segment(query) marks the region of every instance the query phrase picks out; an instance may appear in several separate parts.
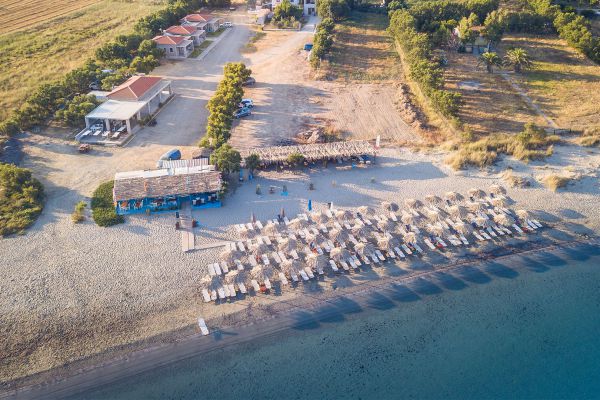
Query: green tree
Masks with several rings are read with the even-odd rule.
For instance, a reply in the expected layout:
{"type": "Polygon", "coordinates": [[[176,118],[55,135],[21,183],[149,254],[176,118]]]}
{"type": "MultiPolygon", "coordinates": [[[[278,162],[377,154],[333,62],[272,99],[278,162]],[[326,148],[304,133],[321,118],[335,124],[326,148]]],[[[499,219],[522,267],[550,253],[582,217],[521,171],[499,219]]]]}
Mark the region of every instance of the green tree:
{"type": "Polygon", "coordinates": [[[471,13],[469,17],[463,17],[459,22],[457,27],[461,41],[465,44],[469,44],[474,42],[480,33],[472,29],[472,28],[480,24],[477,16],[475,13],[471,13]]]}
{"type": "Polygon", "coordinates": [[[295,152],[297,153],[292,153],[288,156],[287,160],[290,165],[297,166],[301,165],[304,162],[305,158],[301,153],[295,152]]]}
{"type": "Polygon", "coordinates": [[[344,18],[350,14],[350,6],[346,0],[319,0],[317,3],[317,11],[319,15],[323,18],[330,18],[336,21],[340,20],[344,18]]]}
{"type": "Polygon", "coordinates": [[[5,236],[10,234],[23,232],[27,227],[31,225],[42,211],[44,194],[43,187],[41,183],[33,177],[30,170],[17,167],[10,164],[4,164],[0,163],[0,236],[5,236]]]}
{"type": "Polygon", "coordinates": [[[211,164],[215,165],[218,169],[226,175],[228,175],[233,172],[240,171],[241,159],[240,153],[227,144],[224,144],[218,148],[211,154],[210,159],[211,164]]]}
{"type": "Polygon", "coordinates": [[[92,95],[80,95],[73,98],[64,109],[57,111],[56,116],[59,119],[69,126],[74,127],[83,127],[85,123],[85,116],[101,103],[92,95]]]}
{"type": "Polygon", "coordinates": [[[273,20],[278,21],[291,20],[292,17],[297,20],[301,18],[303,13],[303,9],[293,4],[288,0],[284,0],[278,5],[277,5],[273,11],[273,20]]]}
{"type": "Polygon", "coordinates": [[[492,11],[486,18],[484,24],[485,28],[483,32],[483,36],[489,41],[493,43],[499,43],[506,29],[508,16],[508,12],[503,9],[492,11]]]}
{"type": "Polygon", "coordinates": [[[524,69],[529,69],[533,67],[533,63],[530,59],[528,53],[524,49],[520,48],[514,48],[507,51],[504,57],[504,64],[513,68],[516,73],[520,73],[524,69]]]}
{"type": "Polygon", "coordinates": [[[391,12],[397,10],[406,8],[406,2],[403,0],[393,0],[387,4],[387,8],[388,12],[391,12]]]}
{"type": "Polygon", "coordinates": [[[19,125],[18,122],[14,119],[7,119],[7,120],[0,122],[0,135],[10,137],[15,135],[19,133],[20,131],[19,125]]]}
{"type": "Polygon", "coordinates": [[[137,56],[132,60],[131,64],[131,68],[135,70],[136,72],[149,73],[155,68],[160,65],[159,61],[152,55],[148,55],[144,57],[137,56]]]}
{"type": "Polygon", "coordinates": [[[493,52],[486,52],[482,54],[481,54],[478,60],[478,66],[482,66],[481,65],[485,66],[488,73],[493,73],[493,67],[495,66],[499,66],[503,63],[497,53],[493,52]]]}
{"type": "Polygon", "coordinates": [[[255,154],[251,154],[245,158],[245,165],[247,169],[251,172],[253,172],[260,165],[261,161],[259,155],[255,154]]]}

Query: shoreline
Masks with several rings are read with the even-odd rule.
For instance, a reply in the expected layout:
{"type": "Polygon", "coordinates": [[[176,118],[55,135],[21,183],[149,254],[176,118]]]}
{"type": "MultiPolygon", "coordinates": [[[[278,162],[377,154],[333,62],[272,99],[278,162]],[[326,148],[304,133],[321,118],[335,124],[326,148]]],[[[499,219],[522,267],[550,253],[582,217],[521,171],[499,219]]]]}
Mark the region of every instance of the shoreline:
{"type": "MultiPolygon", "coordinates": [[[[0,398],[62,398],[138,375],[148,371],[192,357],[275,334],[280,332],[308,325],[336,314],[352,312],[353,307],[368,302],[367,295],[388,292],[400,284],[413,282],[429,276],[462,268],[542,251],[545,255],[561,249],[582,245],[598,244],[599,237],[576,238],[568,240],[557,240],[542,236],[535,240],[497,247],[490,252],[472,253],[453,258],[451,263],[431,265],[431,270],[411,270],[407,276],[388,276],[373,280],[367,280],[359,284],[295,296],[289,300],[279,300],[275,297],[272,301],[216,318],[207,320],[209,327],[218,325],[206,339],[199,335],[195,323],[145,340],[121,346],[63,366],[5,383],[0,398]]],[[[542,234],[557,230],[549,226],[542,234]]]]}

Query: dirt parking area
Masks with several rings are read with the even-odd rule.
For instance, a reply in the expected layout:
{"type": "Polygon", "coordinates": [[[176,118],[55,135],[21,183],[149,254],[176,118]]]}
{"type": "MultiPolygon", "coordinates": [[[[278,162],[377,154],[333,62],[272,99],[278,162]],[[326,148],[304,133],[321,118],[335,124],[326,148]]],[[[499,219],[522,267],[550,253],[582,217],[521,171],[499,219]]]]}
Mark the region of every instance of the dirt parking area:
{"type": "MultiPolygon", "coordinates": [[[[302,50],[304,44],[312,41],[314,25],[309,23],[300,32],[269,32],[254,44],[257,50],[247,55],[247,61],[257,81],[256,86],[246,89],[245,96],[254,99],[253,115],[235,123],[230,141],[235,148],[244,149],[253,147],[288,143],[309,125],[325,125],[339,131],[345,139],[373,139],[380,134],[384,140],[397,143],[415,141],[420,139],[400,116],[395,103],[397,91],[396,81],[391,79],[349,81],[344,74],[338,78],[317,79],[307,60],[308,53],[302,50]]],[[[364,46],[374,43],[381,47],[381,42],[365,41],[364,46]]],[[[372,67],[365,59],[361,64],[366,68],[372,67]]],[[[382,65],[378,64],[373,67],[380,70],[382,65]]],[[[366,58],[370,53],[362,51],[366,58]]],[[[361,39],[353,36],[352,41],[361,39]]],[[[340,60],[337,68],[342,68],[340,60]]]]}

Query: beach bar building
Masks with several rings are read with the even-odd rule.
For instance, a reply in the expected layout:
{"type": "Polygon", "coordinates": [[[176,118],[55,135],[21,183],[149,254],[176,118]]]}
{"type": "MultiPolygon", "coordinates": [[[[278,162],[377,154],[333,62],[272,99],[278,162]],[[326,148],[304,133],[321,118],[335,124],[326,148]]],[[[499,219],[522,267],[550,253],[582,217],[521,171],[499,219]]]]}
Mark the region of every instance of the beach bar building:
{"type": "Polygon", "coordinates": [[[115,174],[113,196],[116,212],[120,215],[171,210],[179,209],[185,202],[189,202],[192,208],[212,208],[221,206],[219,195],[222,186],[221,173],[205,166],[191,166],[193,167],[167,168],[153,170],[122,172],[115,174]]]}

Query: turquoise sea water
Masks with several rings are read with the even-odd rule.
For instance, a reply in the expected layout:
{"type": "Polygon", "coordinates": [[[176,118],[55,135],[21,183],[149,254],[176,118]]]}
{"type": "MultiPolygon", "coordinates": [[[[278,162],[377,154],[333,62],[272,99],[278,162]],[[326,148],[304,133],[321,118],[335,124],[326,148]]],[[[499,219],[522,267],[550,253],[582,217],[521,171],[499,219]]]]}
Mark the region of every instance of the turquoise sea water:
{"type": "Polygon", "coordinates": [[[345,297],[324,305],[322,312],[313,313],[306,323],[300,323],[284,332],[179,362],[76,397],[88,399],[391,399],[549,399],[560,398],[583,399],[600,398],[600,248],[587,245],[546,253],[514,257],[437,275],[375,294],[366,294],[359,302],[345,297]]]}

